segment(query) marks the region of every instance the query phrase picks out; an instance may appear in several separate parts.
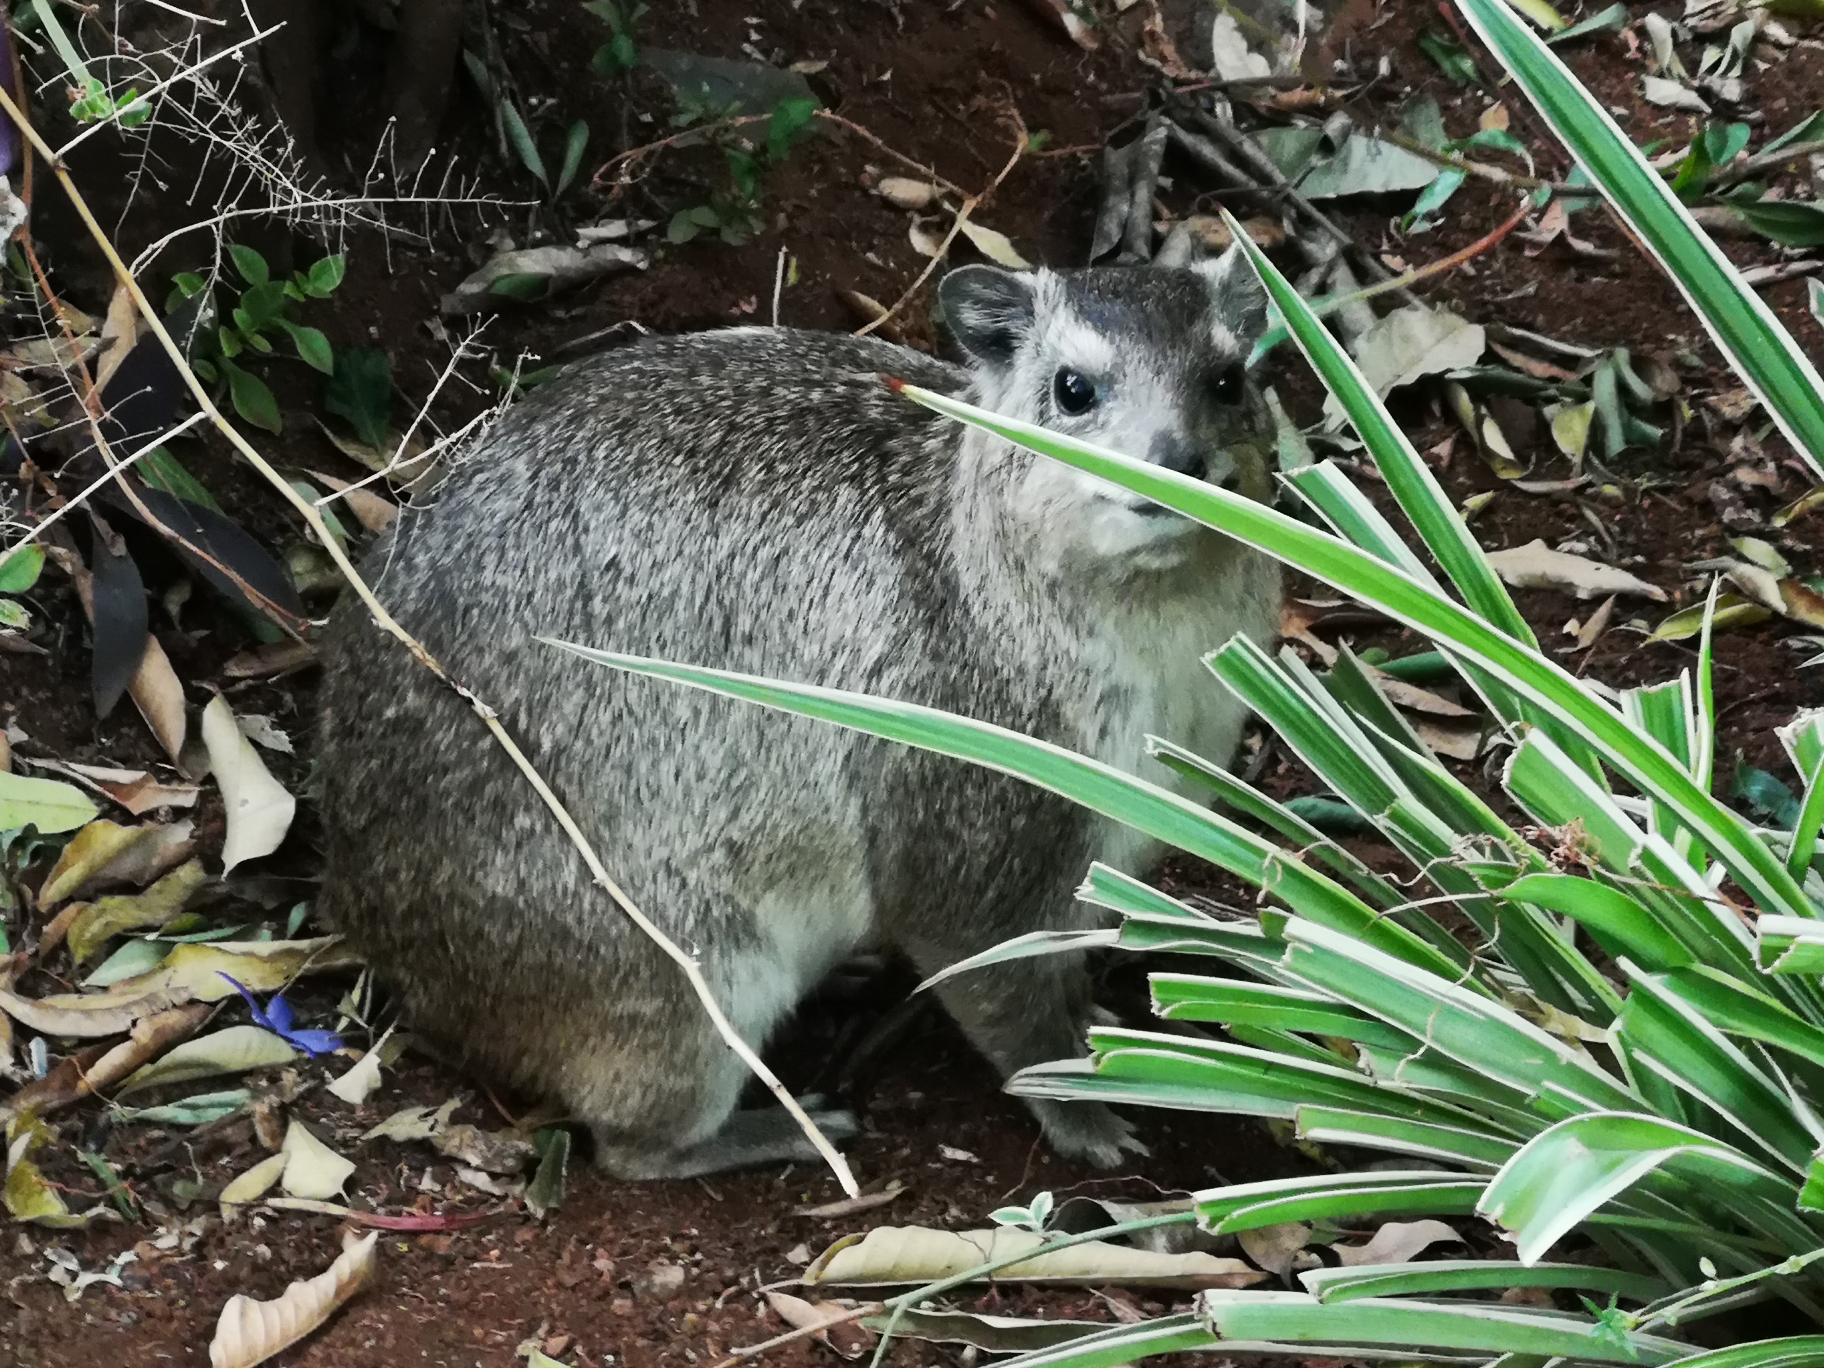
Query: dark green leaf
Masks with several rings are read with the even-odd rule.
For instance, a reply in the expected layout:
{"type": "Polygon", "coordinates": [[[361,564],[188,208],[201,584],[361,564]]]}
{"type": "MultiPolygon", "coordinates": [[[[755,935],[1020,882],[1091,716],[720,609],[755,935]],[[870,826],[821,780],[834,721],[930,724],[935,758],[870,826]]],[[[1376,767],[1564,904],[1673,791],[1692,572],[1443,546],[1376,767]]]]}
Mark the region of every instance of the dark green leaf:
{"type": "Polygon", "coordinates": [[[285,320],[281,320],[292,339],[300,357],[313,368],[325,374],[332,374],[334,369],[334,353],[325,335],[316,328],[293,324],[285,320]]]}
{"type": "Polygon", "coordinates": [[[500,108],[508,139],[525,166],[542,185],[550,186],[542,158],[523,119],[511,101],[503,101],[500,108]]]}
{"type": "Polygon", "coordinates": [[[1763,201],[1737,202],[1732,206],[1753,229],[1780,245],[1795,247],[1824,247],[1824,206],[1815,201],[1763,201]]]}
{"type": "Polygon", "coordinates": [[[1284,806],[1290,811],[1321,831],[1333,835],[1350,835],[1373,831],[1373,825],[1350,805],[1337,799],[1318,796],[1303,796],[1288,800],[1284,806]]]}
{"type": "Polygon", "coordinates": [[[561,196],[573,181],[580,166],[588,144],[589,130],[586,121],[578,120],[570,128],[567,140],[564,160],[559,176],[555,194],[561,196]]]}
{"type": "Polygon", "coordinates": [[[324,387],[324,404],[329,411],[347,420],[363,443],[377,448],[387,445],[391,428],[392,395],[390,359],[383,350],[372,348],[345,348],[335,352],[333,369],[324,387]]]}
{"type": "Polygon", "coordinates": [[[1800,808],[1799,801],[1784,783],[1766,771],[1739,762],[1734,774],[1731,796],[1745,801],[1753,813],[1783,830],[1790,830],[1797,819],[1800,808]]]}
{"type": "Polygon", "coordinates": [[[1436,29],[1427,29],[1418,36],[1417,42],[1422,51],[1452,80],[1461,84],[1476,84],[1479,80],[1479,73],[1473,58],[1463,46],[1436,29]]]}
{"type": "Polygon", "coordinates": [[[269,279],[269,269],[263,256],[253,248],[238,244],[230,244],[228,250],[238,272],[250,286],[266,285],[269,279]]]}
{"type": "Polygon", "coordinates": [[[23,547],[0,561],[0,593],[22,593],[32,588],[41,573],[45,558],[45,552],[42,546],[35,544],[23,547]]]}
{"type": "Polygon", "coordinates": [[[248,422],[276,435],[282,432],[282,419],[276,399],[264,382],[239,366],[224,360],[222,366],[228,378],[233,405],[237,413],[248,422]]]}
{"type": "Polygon", "coordinates": [[[327,296],[339,286],[345,275],[346,263],[344,254],[337,253],[320,259],[310,267],[304,288],[309,293],[319,297],[327,296]]]}
{"type": "Polygon", "coordinates": [[[165,447],[161,446],[141,457],[136,464],[137,471],[146,484],[171,495],[221,512],[220,506],[205,486],[195,479],[165,447]]]}
{"type": "Polygon", "coordinates": [[[669,223],[667,230],[667,240],[675,244],[682,244],[691,240],[697,235],[699,228],[692,216],[692,211],[685,209],[674,214],[669,223]]]}
{"type": "Polygon", "coordinates": [[[550,287],[550,277],[541,273],[508,273],[497,277],[489,283],[489,293],[523,301],[537,300],[544,297],[550,287]]]}

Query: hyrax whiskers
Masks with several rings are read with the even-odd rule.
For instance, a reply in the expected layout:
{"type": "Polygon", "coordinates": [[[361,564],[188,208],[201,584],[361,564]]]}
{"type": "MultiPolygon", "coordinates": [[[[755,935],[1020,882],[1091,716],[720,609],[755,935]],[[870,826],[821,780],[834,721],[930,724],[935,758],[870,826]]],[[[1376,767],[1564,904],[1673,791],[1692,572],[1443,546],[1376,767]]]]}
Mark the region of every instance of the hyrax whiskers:
{"type": "MultiPolygon", "coordinates": [[[[512,409],[426,506],[408,510],[366,563],[376,590],[404,625],[500,714],[634,899],[700,962],[729,1019],[756,1048],[830,968],[864,945],[901,951],[926,974],[1022,932],[1097,924],[1072,891],[1094,858],[1141,873],[1157,853],[1146,839],[1014,779],[800,718],[598,666],[535,642],[540,637],[885,696],[966,714],[1141,772],[1149,730],[1226,762],[1244,714],[1199,659],[1238,631],[1270,640],[1279,603],[1277,567],[1215,533],[1124,491],[918,408],[880,383],[887,373],[1264,498],[1272,428],[1241,364],[1264,325],[1264,295],[1234,250],[1192,269],[955,270],[941,284],[942,313],[969,360],[962,368],[874,340],[760,327],[651,340],[581,362],[512,409]]],[[[736,1112],[745,1078],[675,967],[599,890],[533,790],[451,694],[349,601],[338,612],[327,645],[319,771],[328,856],[323,910],[397,991],[405,1019],[495,1082],[555,1100],[592,1129],[600,1163],[625,1178],[690,1175],[805,1153],[784,1111],[736,1112]]],[[[1078,955],[1020,960],[950,980],[938,991],[970,1039],[1002,1071],[1079,1054],[1092,1008],[1078,955]]],[[[1032,1103],[1053,1149],[1107,1166],[1133,1145],[1128,1125],[1099,1104],[1032,1103]]]]}

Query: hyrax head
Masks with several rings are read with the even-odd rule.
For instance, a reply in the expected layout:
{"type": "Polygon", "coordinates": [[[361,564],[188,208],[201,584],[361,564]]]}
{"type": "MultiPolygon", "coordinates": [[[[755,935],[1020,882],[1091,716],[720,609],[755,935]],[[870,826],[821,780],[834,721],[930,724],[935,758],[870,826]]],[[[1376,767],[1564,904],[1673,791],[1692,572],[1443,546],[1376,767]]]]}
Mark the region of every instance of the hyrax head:
{"type": "MultiPolygon", "coordinates": [[[[979,401],[1000,414],[1032,422],[1255,498],[1266,498],[1272,429],[1261,401],[1246,378],[1245,361],[1265,327],[1266,293],[1238,247],[1186,269],[1125,267],[1009,272],[986,266],[967,266],[945,276],[939,292],[945,321],[972,362],[979,401]]],[[[1051,460],[1018,458],[1010,466],[1012,513],[1067,557],[1074,553],[1162,568],[1182,558],[1201,526],[1137,495],[1051,460]]]]}

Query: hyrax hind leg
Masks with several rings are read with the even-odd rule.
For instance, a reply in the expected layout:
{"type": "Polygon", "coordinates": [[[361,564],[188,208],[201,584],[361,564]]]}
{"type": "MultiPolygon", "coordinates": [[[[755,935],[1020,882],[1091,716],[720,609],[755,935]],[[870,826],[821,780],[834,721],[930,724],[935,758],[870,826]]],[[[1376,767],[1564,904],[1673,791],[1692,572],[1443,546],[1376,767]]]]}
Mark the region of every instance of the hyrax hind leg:
{"type": "MultiPolygon", "coordinates": [[[[1061,954],[1012,961],[975,970],[945,981],[936,990],[947,1009],[978,1049],[1007,1077],[1030,1065],[1083,1056],[1086,1048],[1085,1033],[1091,1023],[1105,1019],[1091,1003],[1087,970],[1079,954],[1061,954]]],[[[1038,1120],[1050,1149],[1064,1157],[1081,1159],[1104,1169],[1121,1164],[1124,1151],[1146,1152],[1129,1123],[1101,1103],[1026,1098],[1026,1104],[1038,1120]]],[[[946,967],[954,955],[933,952],[935,947],[907,947],[921,972],[928,975],[946,967]]]]}
{"type": "MultiPolygon", "coordinates": [[[[636,1031],[581,1055],[569,1099],[571,1110],[592,1132],[596,1164],[607,1173],[626,1180],[681,1178],[796,1160],[821,1161],[817,1151],[791,1114],[779,1106],[736,1110],[751,1073],[718,1033],[685,983],[679,982],[660,1031],[636,1031]]],[[[852,1114],[822,1108],[815,1099],[802,1103],[825,1136],[834,1143],[853,1137],[859,1130],[852,1114]]],[[[764,1031],[747,1037],[755,1050],[764,1044],[764,1031]]]]}

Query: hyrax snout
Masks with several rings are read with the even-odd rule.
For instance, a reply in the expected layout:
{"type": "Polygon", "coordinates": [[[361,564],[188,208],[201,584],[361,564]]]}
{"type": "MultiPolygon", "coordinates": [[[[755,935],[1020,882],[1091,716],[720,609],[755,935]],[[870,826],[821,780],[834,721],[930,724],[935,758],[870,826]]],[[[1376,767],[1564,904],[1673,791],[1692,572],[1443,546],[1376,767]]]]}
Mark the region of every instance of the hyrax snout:
{"type": "MultiPolygon", "coordinates": [[[[1278,569],[1259,555],[1127,492],[929,413],[881,384],[884,372],[1264,498],[1273,433],[1242,364],[1263,327],[1264,295],[1234,251],[1194,269],[956,270],[941,285],[942,314],[968,359],[960,368],[871,339],[762,327],[650,340],[581,362],[509,411],[427,505],[407,511],[365,567],[397,619],[499,713],[636,902],[699,961],[727,1016],[756,1048],[830,968],[863,945],[894,949],[930,973],[1016,934],[1097,924],[1072,891],[1094,858],[1143,874],[1156,853],[1149,841],[1012,778],[770,710],[602,668],[536,642],[537,636],[879,695],[967,714],[1142,772],[1148,731],[1226,763],[1244,714],[1199,659],[1238,631],[1269,640],[1278,608],[1278,569]]],[[[327,851],[324,910],[396,991],[405,1019],[497,1083],[560,1102],[593,1131],[601,1163],[624,1177],[687,1175],[800,1154],[804,1144],[782,1111],[736,1112],[745,1077],[672,963],[607,899],[532,789],[459,702],[349,600],[339,610],[327,646],[319,766],[327,851]]],[[[972,1041],[1003,1072],[1080,1053],[1092,1006],[1079,956],[1020,960],[946,981],[941,998],[972,1041]]],[[[1053,1149],[1107,1166],[1133,1145],[1129,1126],[1099,1104],[1032,1104],[1053,1149]]]]}

